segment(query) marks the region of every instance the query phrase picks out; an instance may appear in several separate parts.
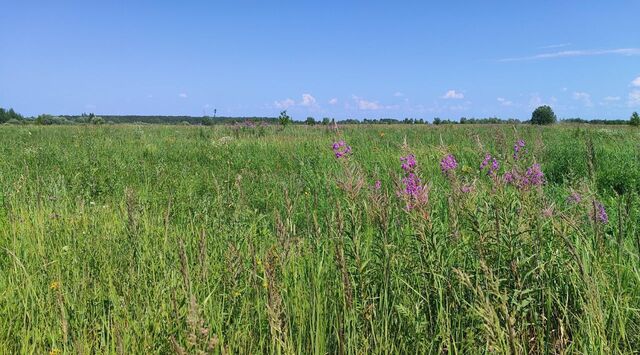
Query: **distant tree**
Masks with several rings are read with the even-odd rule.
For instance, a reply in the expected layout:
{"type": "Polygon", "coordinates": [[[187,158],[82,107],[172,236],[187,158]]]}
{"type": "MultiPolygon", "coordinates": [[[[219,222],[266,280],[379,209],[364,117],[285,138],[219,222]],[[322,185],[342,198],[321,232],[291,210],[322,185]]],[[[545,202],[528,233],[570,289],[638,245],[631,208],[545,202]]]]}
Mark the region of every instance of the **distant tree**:
{"type": "Polygon", "coordinates": [[[637,127],[640,126],[640,116],[637,112],[633,112],[633,113],[631,116],[629,123],[633,126],[637,127]]]}
{"type": "Polygon", "coordinates": [[[206,126],[214,125],[213,124],[213,120],[208,116],[204,116],[202,119],[202,124],[206,126]]]}
{"type": "Polygon", "coordinates": [[[4,123],[9,121],[10,120],[22,121],[24,118],[23,116],[17,113],[11,108],[8,110],[3,109],[5,108],[0,108],[0,123],[4,123]]]}
{"type": "Polygon", "coordinates": [[[314,118],[310,116],[308,117],[307,118],[305,122],[306,124],[312,126],[316,124],[316,122],[314,118]]]}
{"type": "Polygon", "coordinates": [[[69,120],[64,117],[57,116],[53,116],[48,114],[40,114],[35,120],[35,124],[40,125],[62,125],[73,124],[73,122],[69,120]]]}
{"type": "Polygon", "coordinates": [[[39,114],[35,120],[35,124],[40,125],[47,125],[52,124],[53,120],[53,116],[48,114],[41,114],[40,116],[39,114]]]}
{"type": "Polygon", "coordinates": [[[326,117],[325,116],[322,120],[322,125],[326,126],[327,125],[331,122],[330,118],[326,117]]]}
{"type": "Polygon", "coordinates": [[[24,121],[15,119],[12,118],[5,122],[5,124],[10,125],[19,125],[24,124],[24,121]]]}
{"type": "Polygon", "coordinates": [[[433,120],[433,124],[435,125],[439,125],[443,122],[442,121],[439,117],[435,117],[433,120]]]}
{"type": "Polygon", "coordinates": [[[96,116],[95,115],[90,119],[90,123],[96,125],[100,125],[105,123],[104,119],[102,117],[96,116]]]}
{"type": "Polygon", "coordinates": [[[544,105],[535,109],[532,114],[531,123],[541,125],[547,125],[555,123],[557,119],[555,114],[550,106],[544,105]]]}
{"type": "Polygon", "coordinates": [[[280,125],[281,125],[283,129],[291,123],[291,117],[288,115],[286,110],[285,110],[281,112],[279,118],[278,118],[280,125]]]}

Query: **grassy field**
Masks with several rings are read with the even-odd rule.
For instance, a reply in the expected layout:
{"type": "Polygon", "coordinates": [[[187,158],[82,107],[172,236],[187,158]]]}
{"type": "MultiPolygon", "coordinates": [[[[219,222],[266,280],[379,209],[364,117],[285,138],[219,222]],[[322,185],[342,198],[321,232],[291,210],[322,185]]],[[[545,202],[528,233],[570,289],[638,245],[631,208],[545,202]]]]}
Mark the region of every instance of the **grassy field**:
{"type": "Polygon", "coordinates": [[[65,353],[289,353],[312,354],[397,353],[638,353],[640,343],[640,131],[629,128],[558,126],[545,128],[525,126],[378,126],[341,127],[338,132],[320,127],[206,127],[142,126],[0,127],[0,353],[60,354],[65,353]],[[349,153],[336,159],[332,144],[345,141],[336,151],[349,153]],[[486,167],[479,169],[487,153],[491,155],[486,167]]]}

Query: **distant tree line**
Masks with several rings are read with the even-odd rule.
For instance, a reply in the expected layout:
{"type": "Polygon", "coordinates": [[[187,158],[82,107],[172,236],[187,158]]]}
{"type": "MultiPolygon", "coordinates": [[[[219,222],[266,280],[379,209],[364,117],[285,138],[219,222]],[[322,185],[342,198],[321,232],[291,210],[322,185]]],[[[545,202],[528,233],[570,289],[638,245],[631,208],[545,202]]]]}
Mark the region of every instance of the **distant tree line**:
{"type": "Polygon", "coordinates": [[[627,120],[615,119],[611,120],[605,119],[599,119],[587,120],[579,118],[567,118],[559,120],[562,123],[578,123],[587,124],[610,125],[623,125],[632,124],[631,120],[627,120]]]}
{"type": "MultiPolygon", "coordinates": [[[[220,125],[242,123],[247,122],[278,125],[285,127],[291,124],[312,126],[318,124],[327,126],[336,122],[340,124],[356,124],[379,125],[404,124],[420,125],[425,124],[443,125],[456,124],[552,124],[558,121],[550,106],[540,106],[533,112],[530,120],[522,120],[515,118],[502,119],[497,117],[478,118],[470,117],[462,117],[458,120],[444,119],[436,117],[429,121],[423,118],[405,118],[401,120],[392,118],[380,118],[374,119],[366,118],[359,120],[351,118],[339,120],[327,116],[318,121],[313,117],[308,117],[303,121],[296,121],[284,111],[277,117],[225,117],[191,116],[139,115],[104,115],[98,116],[93,113],[83,113],[79,115],[58,115],[42,114],[35,117],[25,117],[11,109],[0,108],[0,124],[26,124],[49,125],[90,124],[96,125],[105,124],[157,124],[180,125],[220,125]]],[[[640,116],[634,111],[629,120],[615,119],[599,119],[587,120],[579,118],[573,118],[559,119],[560,123],[596,124],[601,125],[627,125],[640,126],[640,116]]]]}

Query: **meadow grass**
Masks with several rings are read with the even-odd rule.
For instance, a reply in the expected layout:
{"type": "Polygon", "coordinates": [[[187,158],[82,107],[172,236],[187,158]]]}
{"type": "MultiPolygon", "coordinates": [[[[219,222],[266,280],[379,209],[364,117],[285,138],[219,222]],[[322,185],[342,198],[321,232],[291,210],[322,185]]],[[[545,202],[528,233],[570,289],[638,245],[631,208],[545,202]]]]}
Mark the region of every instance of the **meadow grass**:
{"type": "Polygon", "coordinates": [[[637,353],[640,347],[640,131],[624,127],[437,126],[345,126],[336,131],[322,127],[196,127],[130,126],[0,127],[0,353],[289,353],[312,354],[395,353],[637,353]],[[413,153],[428,199],[407,207],[414,200],[404,192],[400,157],[413,153]],[[544,175],[544,184],[518,187],[503,181],[505,171],[521,171],[538,162],[544,175]],[[501,168],[494,177],[479,169],[486,153],[498,159],[501,168]],[[336,160],[331,145],[342,139],[352,148],[351,153],[336,160]],[[444,175],[439,164],[450,153],[459,165],[444,175]],[[513,159],[515,141],[527,142],[521,158],[513,159]],[[600,202],[608,215],[606,223],[599,217],[600,202]]]}

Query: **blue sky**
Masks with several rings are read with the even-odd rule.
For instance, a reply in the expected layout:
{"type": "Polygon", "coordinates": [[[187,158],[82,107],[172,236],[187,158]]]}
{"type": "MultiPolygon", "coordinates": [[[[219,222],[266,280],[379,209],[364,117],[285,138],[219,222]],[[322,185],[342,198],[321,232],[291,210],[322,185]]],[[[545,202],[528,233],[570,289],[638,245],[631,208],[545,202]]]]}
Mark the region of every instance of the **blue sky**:
{"type": "Polygon", "coordinates": [[[296,119],[330,117],[343,118],[412,117],[429,119],[491,116],[529,118],[533,107],[549,103],[560,117],[607,118],[628,118],[633,110],[640,110],[640,1],[414,1],[278,1],[20,1],[0,0],[0,107],[12,107],[25,115],[78,113],[121,114],[211,115],[215,107],[219,115],[242,116],[275,116],[285,108],[296,119]]]}

